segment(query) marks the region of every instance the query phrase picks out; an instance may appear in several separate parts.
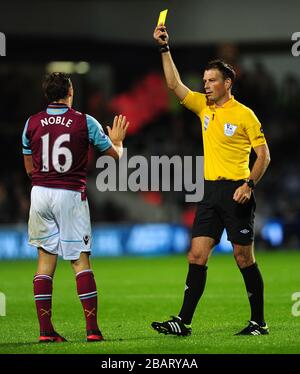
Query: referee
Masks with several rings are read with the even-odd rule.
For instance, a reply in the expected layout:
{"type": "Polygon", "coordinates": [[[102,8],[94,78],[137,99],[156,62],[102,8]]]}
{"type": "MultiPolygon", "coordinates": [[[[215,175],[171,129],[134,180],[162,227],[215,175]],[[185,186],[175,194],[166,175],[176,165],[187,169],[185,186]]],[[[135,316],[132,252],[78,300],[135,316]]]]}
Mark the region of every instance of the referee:
{"type": "Polygon", "coordinates": [[[243,276],[251,309],[249,324],[235,335],[265,335],[270,332],[264,318],[264,287],[263,280],[254,256],[253,242],[254,238],[254,214],[256,205],[253,191],[257,184],[264,174],[270,162],[270,155],[261,124],[252,110],[235,100],[231,93],[232,86],[235,79],[235,72],[231,66],[220,60],[216,60],[209,62],[205,69],[203,78],[205,94],[192,91],[182,83],[180,76],[172,59],[168,43],[169,38],[165,26],[160,25],[154,29],[153,37],[158,43],[162,58],[163,67],[167,85],[175,94],[184,106],[195,113],[201,120],[204,151],[204,181],[205,193],[202,201],[198,203],[198,207],[193,226],[191,247],[188,253],[189,267],[186,282],[183,304],[178,315],[165,322],[153,322],[152,327],[160,333],[185,336],[192,334],[191,324],[194,312],[205,287],[206,281],[208,259],[215,245],[219,243],[224,227],[227,231],[228,237],[232,244],[235,260],[243,276]],[[249,168],[249,158],[252,147],[257,156],[251,172],[249,168]]]}

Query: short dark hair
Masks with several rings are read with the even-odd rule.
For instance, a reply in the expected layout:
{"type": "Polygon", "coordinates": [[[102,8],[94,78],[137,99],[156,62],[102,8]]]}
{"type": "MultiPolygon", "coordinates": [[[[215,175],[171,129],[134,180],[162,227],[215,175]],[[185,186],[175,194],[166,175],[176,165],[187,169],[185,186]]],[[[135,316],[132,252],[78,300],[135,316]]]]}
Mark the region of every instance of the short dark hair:
{"type": "Polygon", "coordinates": [[[43,83],[42,85],[44,94],[46,98],[49,102],[58,101],[58,100],[66,98],[68,94],[70,86],[71,87],[72,87],[72,83],[69,75],[65,73],[57,72],[53,72],[55,73],[47,74],[44,78],[43,83]]]}
{"type": "Polygon", "coordinates": [[[220,71],[221,72],[224,79],[230,78],[232,82],[232,85],[234,82],[236,77],[236,73],[233,67],[229,64],[220,59],[216,59],[216,60],[209,61],[205,69],[206,70],[216,69],[220,71]]]}

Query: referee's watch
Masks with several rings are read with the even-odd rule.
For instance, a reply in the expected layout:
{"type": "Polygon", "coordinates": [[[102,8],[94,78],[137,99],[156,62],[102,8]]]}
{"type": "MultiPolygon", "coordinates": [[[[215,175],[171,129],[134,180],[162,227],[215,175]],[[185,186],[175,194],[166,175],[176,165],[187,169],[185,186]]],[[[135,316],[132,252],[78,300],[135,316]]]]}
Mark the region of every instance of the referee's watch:
{"type": "Polygon", "coordinates": [[[246,179],[246,181],[245,181],[247,184],[252,190],[255,189],[255,184],[253,179],[246,179]]]}

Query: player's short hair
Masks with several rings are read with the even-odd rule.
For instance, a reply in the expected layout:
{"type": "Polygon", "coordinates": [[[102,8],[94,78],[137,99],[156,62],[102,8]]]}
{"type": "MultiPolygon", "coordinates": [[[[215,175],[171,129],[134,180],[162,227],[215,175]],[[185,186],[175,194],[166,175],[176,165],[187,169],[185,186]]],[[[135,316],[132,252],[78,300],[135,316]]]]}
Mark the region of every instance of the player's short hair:
{"type": "Polygon", "coordinates": [[[233,67],[229,64],[220,59],[216,59],[216,60],[209,61],[205,69],[206,70],[216,69],[220,71],[224,79],[230,78],[232,82],[232,85],[234,82],[236,77],[236,73],[233,67]]]}
{"type": "Polygon", "coordinates": [[[65,99],[67,97],[70,87],[72,87],[72,83],[69,75],[65,73],[57,72],[53,72],[55,73],[47,74],[44,78],[43,83],[42,85],[44,94],[46,98],[49,102],[57,101],[61,99],[65,99]]]}

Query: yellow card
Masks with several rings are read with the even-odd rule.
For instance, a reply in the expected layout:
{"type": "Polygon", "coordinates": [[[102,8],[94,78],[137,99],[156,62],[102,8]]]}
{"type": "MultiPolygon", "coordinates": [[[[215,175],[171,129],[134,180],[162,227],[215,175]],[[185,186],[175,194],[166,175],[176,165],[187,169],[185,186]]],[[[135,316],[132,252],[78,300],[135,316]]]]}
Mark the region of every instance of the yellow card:
{"type": "Polygon", "coordinates": [[[165,25],[166,18],[168,10],[169,9],[164,9],[166,10],[161,11],[158,19],[157,26],[160,24],[165,25]]]}

